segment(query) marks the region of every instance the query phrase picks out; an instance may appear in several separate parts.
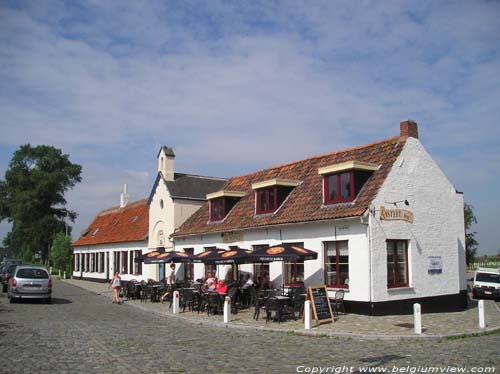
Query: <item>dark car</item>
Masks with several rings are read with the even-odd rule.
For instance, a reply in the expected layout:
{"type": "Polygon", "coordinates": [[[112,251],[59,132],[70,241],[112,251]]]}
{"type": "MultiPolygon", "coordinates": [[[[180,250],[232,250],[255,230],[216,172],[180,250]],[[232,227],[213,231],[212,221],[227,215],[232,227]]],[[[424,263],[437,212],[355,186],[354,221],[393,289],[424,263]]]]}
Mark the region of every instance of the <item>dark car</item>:
{"type": "Polygon", "coordinates": [[[12,263],[8,265],[7,265],[4,269],[1,276],[2,286],[2,292],[7,292],[9,278],[10,279],[13,275],[14,274],[16,267],[20,265],[16,263],[12,263]]]}

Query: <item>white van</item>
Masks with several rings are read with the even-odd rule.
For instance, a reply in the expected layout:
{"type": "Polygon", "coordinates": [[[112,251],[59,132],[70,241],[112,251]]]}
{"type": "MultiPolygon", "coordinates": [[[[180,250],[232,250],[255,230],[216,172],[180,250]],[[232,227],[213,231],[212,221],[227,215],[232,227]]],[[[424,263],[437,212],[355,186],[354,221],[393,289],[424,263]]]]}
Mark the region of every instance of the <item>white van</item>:
{"type": "Polygon", "coordinates": [[[473,285],[473,297],[477,299],[482,298],[492,298],[500,300],[500,269],[484,268],[478,268],[475,273],[473,285]]]}

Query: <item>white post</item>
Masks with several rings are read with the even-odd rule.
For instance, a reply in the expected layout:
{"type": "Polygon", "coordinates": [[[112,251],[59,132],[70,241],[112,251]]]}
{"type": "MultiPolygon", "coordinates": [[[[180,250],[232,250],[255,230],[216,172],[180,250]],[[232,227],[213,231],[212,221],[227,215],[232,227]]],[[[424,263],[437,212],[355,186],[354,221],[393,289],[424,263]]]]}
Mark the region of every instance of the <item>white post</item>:
{"type": "Polygon", "coordinates": [[[53,271],[52,266],[50,266],[49,271],[49,272],[52,276],[52,269],[53,271]]]}
{"type": "Polygon", "coordinates": [[[61,270],[59,270],[59,278],[61,278],[61,270]]]}
{"type": "Polygon", "coordinates": [[[179,297],[179,293],[178,291],[174,291],[173,294],[173,314],[178,314],[179,312],[179,301],[180,301],[179,297]]]}
{"type": "Polygon", "coordinates": [[[478,304],[479,320],[479,326],[482,330],[483,329],[486,327],[485,318],[484,304],[484,300],[479,300],[478,304]]]}
{"type": "Polygon", "coordinates": [[[231,300],[229,296],[227,296],[225,297],[224,308],[224,323],[229,323],[230,321],[230,316],[231,300]]]}
{"type": "Polygon", "coordinates": [[[64,273],[64,278],[62,279],[66,279],[66,270],[64,273]]]}
{"type": "Polygon", "coordinates": [[[311,330],[312,326],[311,304],[311,302],[310,300],[306,300],[304,304],[304,322],[305,326],[303,327],[307,330],[311,330]]]}
{"type": "Polygon", "coordinates": [[[422,334],[421,314],[421,306],[419,303],[415,303],[413,306],[414,312],[414,330],[415,334],[422,334]]]}

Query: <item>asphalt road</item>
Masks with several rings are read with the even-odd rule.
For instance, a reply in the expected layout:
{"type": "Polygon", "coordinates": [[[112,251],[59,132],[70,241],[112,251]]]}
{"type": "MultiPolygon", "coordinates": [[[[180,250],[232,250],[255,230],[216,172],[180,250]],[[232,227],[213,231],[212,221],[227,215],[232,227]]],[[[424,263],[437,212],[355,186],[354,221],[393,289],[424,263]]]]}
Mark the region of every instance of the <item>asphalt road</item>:
{"type": "Polygon", "coordinates": [[[490,368],[500,369],[500,334],[451,340],[429,341],[363,341],[341,338],[316,338],[261,331],[244,331],[201,326],[171,318],[152,315],[131,306],[112,304],[110,300],[59,281],[54,281],[53,303],[49,305],[33,302],[9,304],[6,294],[0,294],[0,373],[222,373],[320,373],[320,368],[325,373],[357,373],[368,367],[395,373],[418,373],[430,368],[442,368],[444,373],[458,372],[464,366],[468,372],[492,372],[490,368]]]}

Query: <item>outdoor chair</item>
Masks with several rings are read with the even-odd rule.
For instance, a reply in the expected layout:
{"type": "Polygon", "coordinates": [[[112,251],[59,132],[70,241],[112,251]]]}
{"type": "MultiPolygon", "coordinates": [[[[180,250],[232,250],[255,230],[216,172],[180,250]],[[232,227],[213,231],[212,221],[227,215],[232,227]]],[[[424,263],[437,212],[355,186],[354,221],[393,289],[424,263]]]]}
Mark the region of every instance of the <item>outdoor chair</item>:
{"type": "Polygon", "coordinates": [[[181,304],[183,309],[183,313],[188,307],[188,311],[193,311],[194,309],[194,305],[195,301],[193,291],[191,290],[184,289],[182,293],[181,302],[181,304]]]}
{"type": "Polygon", "coordinates": [[[237,304],[238,292],[238,288],[234,287],[233,287],[228,290],[228,297],[230,297],[231,301],[231,313],[233,314],[237,314],[237,304]]]}
{"type": "Polygon", "coordinates": [[[335,296],[333,301],[334,303],[334,316],[338,316],[339,311],[342,310],[342,313],[345,314],[344,301],[344,292],[343,290],[339,290],[335,292],[335,296]]]}
{"type": "Polygon", "coordinates": [[[221,295],[213,292],[208,294],[207,305],[207,315],[216,314],[222,314],[223,310],[223,299],[221,295]]]}
{"type": "Polygon", "coordinates": [[[153,293],[153,289],[150,285],[146,284],[145,284],[141,286],[141,302],[146,302],[151,299],[153,293]]]}
{"type": "Polygon", "coordinates": [[[280,324],[283,318],[282,309],[280,302],[274,297],[270,297],[265,300],[264,309],[265,307],[266,317],[266,324],[270,321],[272,320],[272,314],[274,313],[275,314],[275,318],[280,324]]]}

